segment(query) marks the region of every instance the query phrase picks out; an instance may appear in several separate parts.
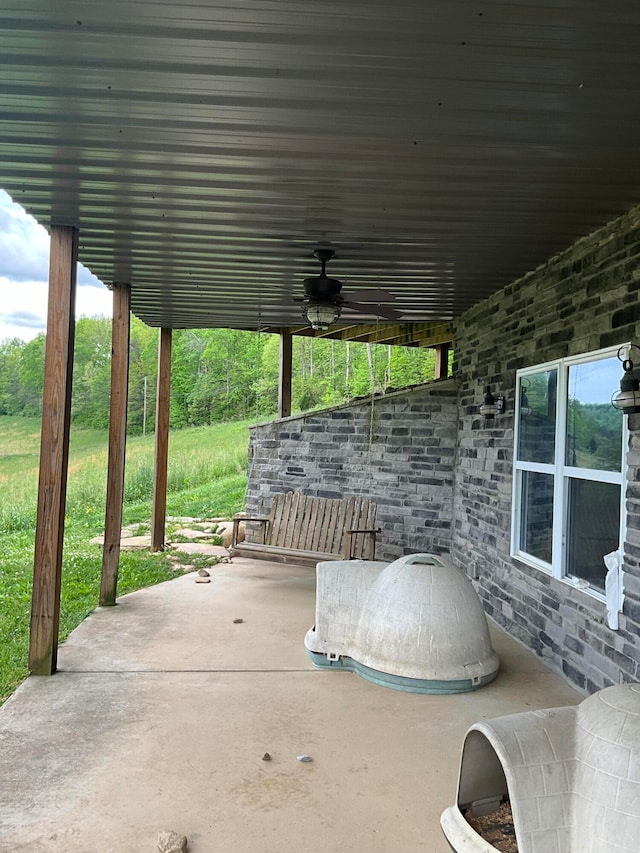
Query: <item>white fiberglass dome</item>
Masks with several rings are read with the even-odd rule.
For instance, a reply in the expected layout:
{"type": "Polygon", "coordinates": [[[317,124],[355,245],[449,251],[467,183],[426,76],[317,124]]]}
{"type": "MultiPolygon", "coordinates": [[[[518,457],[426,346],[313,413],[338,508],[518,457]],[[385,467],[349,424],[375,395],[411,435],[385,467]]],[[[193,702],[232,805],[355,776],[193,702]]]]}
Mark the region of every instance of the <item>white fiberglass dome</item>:
{"type": "Polygon", "coordinates": [[[479,599],[469,579],[449,559],[429,554],[414,554],[402,558],[388,565],[366,561],[333,561],[317,564],[316,624],[304,640],[312,660],[317,666],[339,666],[353,670],[375,682],[414,692],[459,692],[473,689],[491,681],[498,672],[499,662],[491,643],[486,618],[479,599]]]}

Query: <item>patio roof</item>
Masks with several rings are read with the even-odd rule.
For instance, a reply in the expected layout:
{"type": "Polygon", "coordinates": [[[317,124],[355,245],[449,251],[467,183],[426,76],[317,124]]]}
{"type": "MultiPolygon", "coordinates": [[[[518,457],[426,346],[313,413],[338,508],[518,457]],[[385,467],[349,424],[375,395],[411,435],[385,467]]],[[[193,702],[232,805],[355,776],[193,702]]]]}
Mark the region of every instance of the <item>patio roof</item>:
{"type": "MultiPolygon", "coordinates": [[[[78,226],[81,259],[102,281],[131,284],[133,312],[148,324],[169,327],[299,328],[303,277],[319,271],[311,251],[322,241],[337,251],[329,270],[357,300],[359,289],[377,287],[390,293],[382,300],[401,313],[400,323],[447,323],[474,304],[638,201],[640,188],[637,154],[640,144],[640,12],[635,2],[602,3],[433,0],[310,2],[173,2],[126,0],[96,2],[23,0],[0,7],[0,185],[41,222],[78,226]]],[[[348,327],[376,322],[373,308],[343,314],[348,327]]]]}

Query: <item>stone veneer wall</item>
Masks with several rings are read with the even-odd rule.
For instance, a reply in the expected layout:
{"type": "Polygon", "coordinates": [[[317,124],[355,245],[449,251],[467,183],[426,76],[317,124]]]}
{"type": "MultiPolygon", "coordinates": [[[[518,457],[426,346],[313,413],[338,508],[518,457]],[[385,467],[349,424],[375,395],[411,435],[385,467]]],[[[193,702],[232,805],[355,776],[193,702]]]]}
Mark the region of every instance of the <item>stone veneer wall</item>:
{"type": "Polygon", "coordinates": [[[370,399],[352,404],[255,426],[251,430],[247,507],[249,515],[268,513],[273,494],[296,490],[308,495],[335,498],[352,495],[369,497],[378,504],[377,526],[381,528],[376,551],[377,558],[391,561],[404,554],[419,551],[442,553],[450,550],[453,510],[454,462],[458,416],[457,387],[451,379],[375,398],[373,407],[370,399]]]}
{"type": "Polygon", "coordinates": [[[452,557],[473,576],[487,612],[577,685],[589,692],[622,681],[638,681],[640,674],[640,431],[640,416],[632,416],[627,491],[628,530],[625,548],[626,598],[619,632],[607,627],[605,605],[587,594],[509,557],[510,546],[515,370],[559,358],[593,351],[640,337],[640,213],[636,209],[575,245],[464,314],[455,324],[455,375],[460,384],[460,415],[452,557]],[[485,383],[507,395],[508,411],[486,429],[477,412],[485,383]]]}

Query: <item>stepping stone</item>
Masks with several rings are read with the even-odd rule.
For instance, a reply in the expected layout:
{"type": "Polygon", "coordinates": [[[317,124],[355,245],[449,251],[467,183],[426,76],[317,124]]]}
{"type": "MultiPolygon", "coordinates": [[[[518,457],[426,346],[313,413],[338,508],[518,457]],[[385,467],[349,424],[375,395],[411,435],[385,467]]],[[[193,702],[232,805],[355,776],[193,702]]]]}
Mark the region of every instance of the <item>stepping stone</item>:
{"type": "Polygon", "coordinates": [[[121,550],[139,550],[151,548],[151,535],[149,534],[138,536],[126,537],[122,539],[120,544],[121,550]]]}
{"type": "Polygon", "coordinates": [[[209,534],[205,531],[191,528],[184,528],[177,530],[174,534],[174,536],[180,536],[187,539],[195,540],[199,539],[208,538],[209,534]]]}
{"type": "MultiPolygon", "coordinates": [[[[132,530],[128,528],[122,528],[121,533],[121,547],[123,547],[123,542],[134,542],[142,537],[137,537],[133,536],[132,530]]],[[[89,540],[89,544],[104,546],[104,533],[89,540]]],[[[149,541],[148,543],[150,546],[150,533],[147,537],[149,541]]],[[[139,547],[145,547],[144,545],[139,547]]]]}

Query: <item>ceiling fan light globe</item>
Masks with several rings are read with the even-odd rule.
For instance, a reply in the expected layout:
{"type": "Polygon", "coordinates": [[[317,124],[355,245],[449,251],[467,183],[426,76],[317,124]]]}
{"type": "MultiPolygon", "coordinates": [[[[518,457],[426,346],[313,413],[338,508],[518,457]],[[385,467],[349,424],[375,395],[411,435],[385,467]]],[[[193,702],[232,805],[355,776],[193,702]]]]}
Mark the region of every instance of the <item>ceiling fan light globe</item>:
{"type": "Polygon", "coordinates": [[[313,330],[326,331],[339,316],[340,312],[339,306],[332,303],[312,302],[303,307],[303,315],[313,330]]]}

